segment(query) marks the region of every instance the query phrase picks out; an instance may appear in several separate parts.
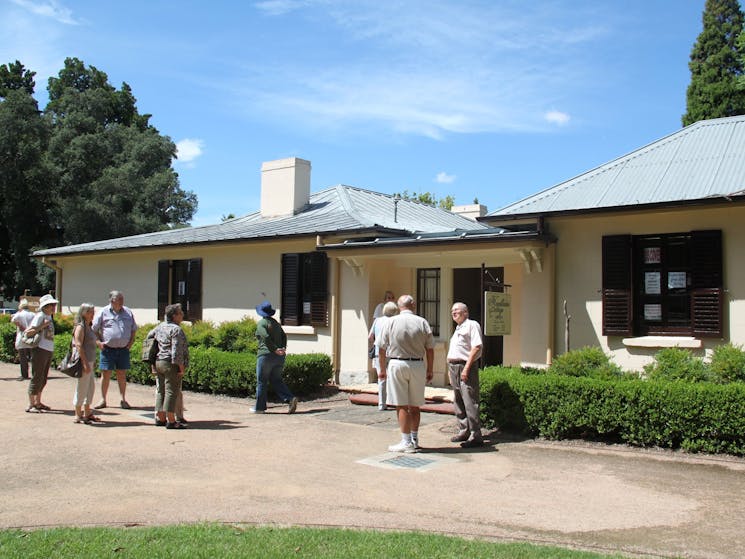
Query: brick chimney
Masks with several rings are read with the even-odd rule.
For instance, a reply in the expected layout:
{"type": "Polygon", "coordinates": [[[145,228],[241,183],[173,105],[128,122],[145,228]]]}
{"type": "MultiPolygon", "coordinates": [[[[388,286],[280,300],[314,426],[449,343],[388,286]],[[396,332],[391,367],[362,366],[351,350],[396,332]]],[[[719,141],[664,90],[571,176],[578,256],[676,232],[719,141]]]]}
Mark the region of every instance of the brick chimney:
{"type": "Polygon", "coordinates": [[[294,157],[262,163],[261,172],[261,217],[274,217],[292,215],[296,213],[309,203],[310,191],[310,179],[311,165],[310,161],[294,157]]]}

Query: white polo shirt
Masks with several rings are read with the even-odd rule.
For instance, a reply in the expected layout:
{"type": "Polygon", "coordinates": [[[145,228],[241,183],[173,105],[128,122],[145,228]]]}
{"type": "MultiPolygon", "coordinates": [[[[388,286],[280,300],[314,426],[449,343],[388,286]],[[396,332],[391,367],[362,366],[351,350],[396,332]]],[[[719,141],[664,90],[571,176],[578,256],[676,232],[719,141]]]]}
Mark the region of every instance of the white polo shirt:
{"type": "MultiPolygon", "coordinates": [[[[458,360],[467,361],[469,357],[471,349],[476,346],[483,346],[481,330],[479,323],[473,320],[467,319],[457,326],[450,341],[447,357],[448,360],[458,360]]],[[[477,358],[481,355],[481,349],[475,357],[477,358]]]]}

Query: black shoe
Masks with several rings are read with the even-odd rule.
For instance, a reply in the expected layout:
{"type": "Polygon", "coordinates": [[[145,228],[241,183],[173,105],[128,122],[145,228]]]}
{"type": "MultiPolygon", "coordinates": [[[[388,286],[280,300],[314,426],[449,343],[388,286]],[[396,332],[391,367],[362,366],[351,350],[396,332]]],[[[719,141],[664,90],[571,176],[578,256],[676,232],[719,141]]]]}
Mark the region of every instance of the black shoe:
{"type": "Polygon", "coordinates": [[[158,426],[166,426],[167,424],[167,422],[156,419],[155,421],[155,425],[158,426]]]}
{"type": "Polygon", "coordinates": [[[167,422],[166,425],[166,429],[185,429],[186,425],[183,424],[178,422],[167,422]]]}
{"type": "Polygon", "coordinates": [[[481,447],[485,446],[483,440],[479,439],[471,439],[461,443],[460,446],[463,448],[473,448],[481,447]]]}

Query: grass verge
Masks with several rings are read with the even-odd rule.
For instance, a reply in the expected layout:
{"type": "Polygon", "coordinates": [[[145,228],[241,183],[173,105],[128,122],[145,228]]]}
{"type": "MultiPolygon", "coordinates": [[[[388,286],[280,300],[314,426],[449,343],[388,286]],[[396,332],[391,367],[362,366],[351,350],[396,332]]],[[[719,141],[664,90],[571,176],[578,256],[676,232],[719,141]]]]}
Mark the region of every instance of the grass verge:
{"type": "Polygon", "coordinates": [[[582,559],[620,557],[620,555],[609,555],[521,543],[494,543],[421,533],[364,531],[339,529],[256,527],[210,524],[158,527],[114,528],[60,528],[25,531],[17,530],[0,531],[0,556],[4,558],[120,558],[124,559],[191,558],[241,558],[252,557],[285,559],[289,557],[334,559],[395,557],[424,558],[554,559],[582,559]]]}

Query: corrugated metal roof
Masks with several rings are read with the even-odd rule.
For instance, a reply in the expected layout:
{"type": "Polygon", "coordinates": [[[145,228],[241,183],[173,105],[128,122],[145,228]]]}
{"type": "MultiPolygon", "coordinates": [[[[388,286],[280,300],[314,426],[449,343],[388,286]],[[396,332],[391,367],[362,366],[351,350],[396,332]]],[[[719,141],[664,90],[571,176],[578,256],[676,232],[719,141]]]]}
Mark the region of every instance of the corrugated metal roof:
{"type": "Polygon", "coordinates": [[[745,194],[745,115],[697,122],[633,152],[515,203],[489,213],[486,217],[509,217],[591,209],[683,202],[745,194]]]}
{"type": "Polygon", "coordinates": [[[295,215],[265,218],[258,212],[213,225],[184,228],[35,251],[33,256],[67,255],[103,251],[244,240],[323,234],[339,234],[369,229],[401,235],[466,230],[481,230],[489,227],[456,214],[413,201],[401,200],[396,204],[393,196],[344,185],[337,185],[311,195],[308,205],[295,215]]]}

